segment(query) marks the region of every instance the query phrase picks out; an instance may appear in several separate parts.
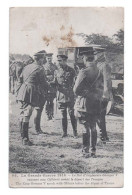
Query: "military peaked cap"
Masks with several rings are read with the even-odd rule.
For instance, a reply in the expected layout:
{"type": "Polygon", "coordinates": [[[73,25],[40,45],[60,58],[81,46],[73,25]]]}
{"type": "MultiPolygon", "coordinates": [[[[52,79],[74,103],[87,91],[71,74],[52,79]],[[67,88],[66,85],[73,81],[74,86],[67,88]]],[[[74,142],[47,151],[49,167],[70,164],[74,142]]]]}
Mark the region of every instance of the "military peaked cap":
{"type": "Polygon", "coordinates": [[[46,51],[45,50],[41,50],[43,51],[40,51],[34,54],[34,56],[41,56],[46,55],[46,51]]]}
{"type": "Polygon", "coordinates": [[[69,58],[65,55],[59,54],[57,56],[58,60],[65,59],[69,58]]]}

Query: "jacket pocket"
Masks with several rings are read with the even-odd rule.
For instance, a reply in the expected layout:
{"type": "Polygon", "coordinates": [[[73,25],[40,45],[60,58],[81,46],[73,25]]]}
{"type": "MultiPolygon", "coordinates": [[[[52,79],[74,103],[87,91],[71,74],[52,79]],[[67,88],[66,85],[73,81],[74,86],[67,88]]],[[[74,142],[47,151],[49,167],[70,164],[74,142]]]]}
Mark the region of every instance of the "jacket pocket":
{"type": "Polygon", "coordinates": [[[86,105],[86,98],[84,97],[78,96],[75,102],[74,109],[75,107],[75,111],[76,110],[84,112],[87,112],[86,105]]]}

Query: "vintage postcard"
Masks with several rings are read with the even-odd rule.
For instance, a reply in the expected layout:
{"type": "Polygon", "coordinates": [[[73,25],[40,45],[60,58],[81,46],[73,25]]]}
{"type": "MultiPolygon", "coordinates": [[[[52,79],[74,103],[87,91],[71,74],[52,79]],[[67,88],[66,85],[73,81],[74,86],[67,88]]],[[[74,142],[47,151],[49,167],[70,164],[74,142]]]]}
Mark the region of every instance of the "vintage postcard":
{"type": "Polygon", "coordinates": [[[44,7],[29,8],[31,7],[15,7],[10,8],[9,63],[9,143],[9,183],[10,187],[21,188],[37,187],[41,188],[58,187],[82,187],[86,188],[105,187],[123,187],[124,179],[124,161],[123,157],[124,139],[124,130],[123,126],[124,122],[124,48],[124,9],[120,7],[44,7]]]}

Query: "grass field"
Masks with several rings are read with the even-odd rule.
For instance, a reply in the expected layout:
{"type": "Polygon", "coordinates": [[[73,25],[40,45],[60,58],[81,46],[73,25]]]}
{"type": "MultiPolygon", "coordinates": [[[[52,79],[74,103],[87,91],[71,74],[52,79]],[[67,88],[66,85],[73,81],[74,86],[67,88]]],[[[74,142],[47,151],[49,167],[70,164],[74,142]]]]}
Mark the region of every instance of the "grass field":
{"type": "Polygon", "coordinates": [[[106,145],[102,144],[99,139],[99,135],[98,134],[97,154],[97,158],[83,158],[81,153],[82,143],[82,134],[81,130],[78,125],[78,138],[76,139],[72,137],[72,130],[71,125],[69,120],[68,123],[68,132],[69,136],[66,138],[61,138],[62,131],[61,126],[61,122],[57,113],[54,121],[47,121],[45,116],[45,112],[43,110],[41,125],[42,130],[47,134],[36,135],[33,126],[33,115],[30,122],[29,137],[33,142],[33,146],[23,146],[21,140],[18,123],[19,112],[18,105],[16,104],[14,96],[10,95],[10,118],[9,141],[9,171],[12,173],[122,173],[123,171],[123,117],[108,115],[106,119],[107,119],[107,129],[110,140],[106,145]]]}

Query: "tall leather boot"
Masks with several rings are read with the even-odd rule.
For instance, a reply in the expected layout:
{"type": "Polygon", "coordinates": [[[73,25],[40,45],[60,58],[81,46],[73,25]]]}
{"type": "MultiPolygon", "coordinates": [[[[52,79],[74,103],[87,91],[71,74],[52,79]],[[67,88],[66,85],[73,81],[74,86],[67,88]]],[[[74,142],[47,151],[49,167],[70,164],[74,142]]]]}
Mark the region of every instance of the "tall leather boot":
{"type": "Polygon", "coordinates": [[[40,110],[36,110],[36,116],[34,118],[34,122],[35,130],[37,134],[42,134],[43,133],[40,126],[41,115],[42,111],[40,110]]]}
{"type": "Polygon", "coordinates": [[[52,98],[50,101],[50,119],[51,121],[54,117],[54,104],[52,98]]]}
{"type": "Polygon", "coordinates": [[[101,130],[102,135],[105,140],[105,141],[109,141],[109,140],[106,129],[106,123],[105,116],[104,114],[101,118],[100,122],[101,130]]]}
{"type": "Polygon", "coordinates": [[[19,125],[20,132],[22,139],[24,135],[23,136],[23,131],[22,124],[23,126],[22,121],[21,122],[20,120],[19,125]]]}
{"type": "Polygon", "coordinates": [[[96,151],[97,137],[97,130],[95,129],[96,130],[91,130],[91,146],[92,144],[91,151],[91,156],[95,156],[96,155],[96,151]]]}
{"type": "Polygon", "coordinates": [[[47,115],[47,120],[51,120],[52,119],[51,116],[51,109],[50,100],[47,100],[45,108],[45,111],[47,115]]]}
{"type": "Polygon", "coordinates": [[[73,130],[73,133],[74,137],[77,137],[77,120],[76,120],[74,115],[70,115],[71,122],[73,130]]]}
{"type": "Polygon", "coordinates": [[[101,137],[101,140],[105,142],[105,141],[109,141],[108,134],[107,136],[106,123],[105,117],[106,115],[106,109],[108,102],[107,100],[103,100],[101,104],[101,111],[100,116],[98,122],[99,120],[99,125],[98,123],[100,130],[101,134],[100,139],[101,137]]]}
{"type": "Polygon", "coordinates": [[[62,125],[63,133],[62,137],[67,137],[67,118],[62,118],[62,125]]]}
{"type": "Polygon", "coordinates": [[[109,139],[107,135],[106,126],[105,116],[100,116],[100,117],[97,122],[98,125],[100,129],[100,139],[105,143],[107,141],[109,141],[109,139]]]}
{"type": "Polygon", "coordinates": [[[27,145],[31,146],[32,145],[32,141],[31,143],[29,139],[28,132],[29,122],[22,122],[22,132],[23,130],[22,136],[23,134],[22,141],[23,145],[27,145]]]}
{"type": "Polygon", "coordinates": [[[89,157],[89,153],[90,141],[90,134],[88,131],[87,133],[83,133],[83,150],[82,150],[84,158],[85,157],[89,157]]]}

